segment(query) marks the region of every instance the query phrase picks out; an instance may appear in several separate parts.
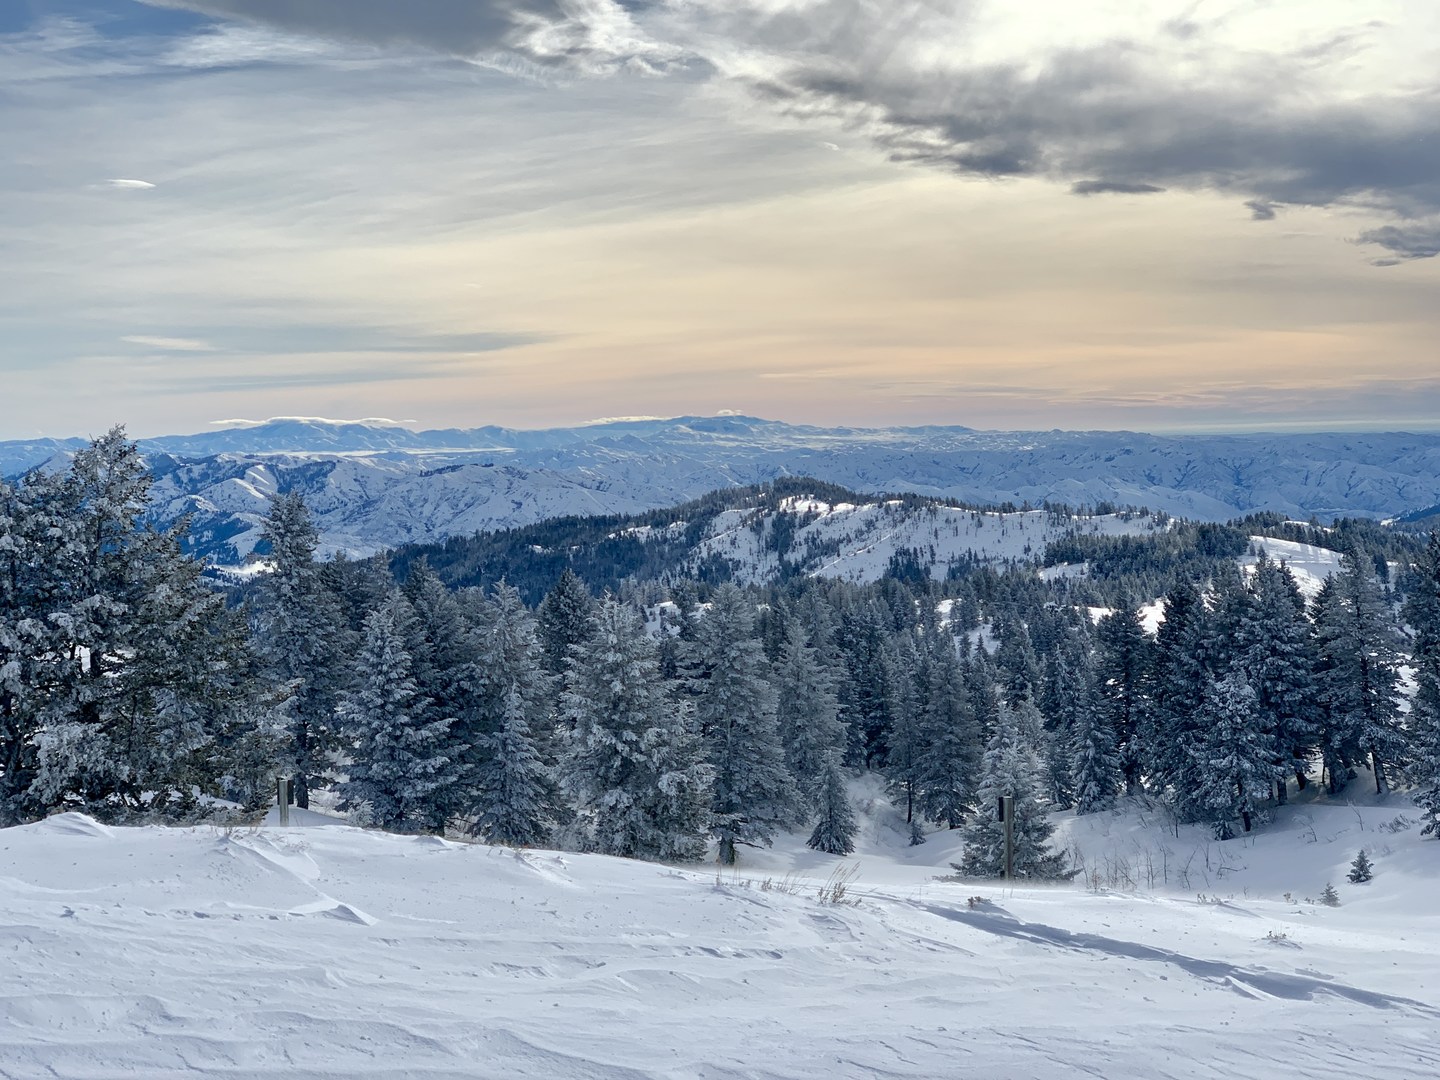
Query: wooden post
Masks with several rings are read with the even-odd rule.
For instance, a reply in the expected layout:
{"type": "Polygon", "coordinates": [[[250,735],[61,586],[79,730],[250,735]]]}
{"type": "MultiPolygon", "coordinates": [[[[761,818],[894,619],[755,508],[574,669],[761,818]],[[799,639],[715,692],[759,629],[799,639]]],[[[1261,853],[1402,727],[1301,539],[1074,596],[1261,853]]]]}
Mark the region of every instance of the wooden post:
{"type": "Polygon", "coordinates": [[[1014,881],[1014,797],[1010,795],[1001,796],[1001,815],[1004,827],[1004,880],[1009,881],[1014,881]]]}
{"type": "Polygon", "coordinates": [[[289,808],[292,797],[293,788],[291,779],[287,777],[277,777],[278,824],[284,828],[289,825],[289,808]]]}

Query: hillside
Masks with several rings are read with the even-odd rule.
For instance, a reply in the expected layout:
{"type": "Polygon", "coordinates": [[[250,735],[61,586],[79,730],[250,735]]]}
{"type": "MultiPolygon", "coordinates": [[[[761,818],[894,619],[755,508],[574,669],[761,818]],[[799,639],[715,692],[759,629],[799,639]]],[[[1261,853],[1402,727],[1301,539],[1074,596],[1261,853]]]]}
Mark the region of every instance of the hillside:
{"type": "Polygon", "coordinates": [[[490,584],[503,578],[536,601],[568,565],[598,592],[627,580],[668,580],[681,577],[768,584],[800,575],[835,578],[861,583],[874,582],[886,574],[943,580],[953,568],[1039,564],[1051,543],[1124,536],[1141,538],[1164,535],[1172,524],[1161,516],[1135,512],[1096,515],[1057,510],[981,510],[921,496],[875,498],[798,476],[765,485],[724,489],[677,507],[635,514],[559,518],[519,528],[402,547],[392,561],[401,569],[422,556],[452,585],[490,584]]]}
{"type": "Polygon", "coordinates": [[[997,1076],[1267,1080],[1314,1068],[1357,1076],[1429,1076],[1440,1070],[1433,1033],[1440,1006],[1434,914],[1435,850],[1412,829],[1381,830],[1403,806],[1299,805],[1251,841],[1214,844],[1126,813],[1060,821],[1065,838],[1085,850],[1100,879],[1044,889],[939,881],[957,850],[953,833],[910,849],[886,808],[858,789],[866,820],[861,853],[847,861],[813,853],[790,837],[723,874],[586,855],[496,848],[341,828],[113,829],[71,813],[0,833],[0,930],[10,962],[0,967],[0,1073],[10,1078],[55,1077],[334,1077],[737,1078],[997,1076]],[[1342,871],[1361,843],[1375,854],[1377,877],[1364,887],[1345,884],[1342,871]],[[839,863],[857,874],[844,904],[822,903],[818,892],[839,863]],[[1142,851],[1156,861],[1170,850],[1170,883],[1146,881],[1142,851]],[[1307,901],[1334,880],[1343,904],[1332,909],[1307,901]]]}

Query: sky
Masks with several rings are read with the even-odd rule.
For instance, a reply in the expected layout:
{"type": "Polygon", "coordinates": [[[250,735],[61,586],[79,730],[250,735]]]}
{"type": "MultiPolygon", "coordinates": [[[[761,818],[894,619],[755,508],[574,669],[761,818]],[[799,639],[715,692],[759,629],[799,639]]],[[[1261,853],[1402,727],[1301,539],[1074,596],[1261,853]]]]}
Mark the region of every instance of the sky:
{"type": "Polygon", "coordinates": [[[945,423],[999,429],[1290,430],[1440,428],[1440,6],[1409,0],[1090,0],[198,0],[2,0],[0,33],[0,438],[94,434],[120,422],[136,436],[203,430],[217,420],[288,415],[397,418],[422,426],[560,426],[602,416],[744,413],[798,422],[867,425],[945,423]]]}

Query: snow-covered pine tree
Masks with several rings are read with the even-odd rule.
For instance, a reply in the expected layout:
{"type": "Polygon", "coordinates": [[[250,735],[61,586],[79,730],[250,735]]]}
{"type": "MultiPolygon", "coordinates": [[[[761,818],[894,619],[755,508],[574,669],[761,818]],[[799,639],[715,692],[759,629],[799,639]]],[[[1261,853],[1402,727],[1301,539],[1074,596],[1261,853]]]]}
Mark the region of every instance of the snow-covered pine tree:
{"type": "Polygon", "coordinates": [[[1250,581],[1250,602],[1242,616],[1235,644],[1236,660],[1256,694],[1260,723],[1276,749],[1279,774],[1276,785],[1277,801],[1286,802],[1288,773],[1293,773],[1302,789],[1306,782],[1305,766],[1316,740],[1318,717],[1314,671],[1317,660],[1303,598],[1288,568],[1261,555],[1250,581]]]}
{"type": "Polygon", "coordinates": [[[1440,835],[1440,532],[1431,533],[1426,550],[1414,566],[1403,616],[1413,633],[1412,656],[1416,687],[1408,720],[1413,750],[1409,774],[1413,787],[1412,798],[1426,816],[1425,835],[1440,835]]]}
{"type": "Polygon", "coordinates": [[[847,763],[868,768],[883,767],[888,748],[892,695],[890,691],[892,673],[888,644],[889,611],[879,601],[865,600],[844,612],[837,638],[842,653],[844,674],[841,693],[841,715],[847,727],[847,763]]]}
{"type": "Polygon", "coordinates": [[[140,525],[152,483],[137,450],[118,426],[75,455],[70,471],[45,488],[45,516],[52,536],[45,555],[50,560],[51,593],[36,616],[51,623],[50,652],[40,723],[35,734],[37,765],[32,791],[45,806],[82,805],[96,813],[127,779],[122,755],[110,740],[123,729],[116,707],[115,680],[135,645],[132,614],[143,600],[144,582],[137,565],[137,546],[146,540],[140,525]]]}
{"type": "Polygon", "coordinates": [[[42,658],[58,655],[59,631],[43,616],[46,599],[59,587],[51,576],[57,564],[52,551],[55,537],[61,536],[60,508],[50,506],[58,487],[55,476],[40,471],[21,484],[11,485],[0,479],[0,826],[14,825],[43,815],[44,807],[31,791],[37,767],[35,736],[42,721],[49,664],[42,658]]]}
{"type": "Polygon", "coordinates": [[[449,720],[425,720],[419,717],[404,624],[413,617],[403,596],[397,592],[366,620],[364,641],[356,661],[356,680],[337,707],[337,720],[348,749],[347,779],[339,786],[344,808],[361,811],[371,824],[392,831],[435,830],[438,804],[454,779],[454,767],[446,753],[449,720]]]}
{"type": "Polygon", "coordinates": [[[1042,795],[1041,767],[1033,746],[1023,736],[1021,718],[1003,701],[997,709],[995,729],[988,742],[983,759],[981,780],[976,797],[979,812],[967,828],[965,852],[959,868],[964,875],[975,877],[1000,877],[1004,870],[1004,826],[995,810],[1002,796],[1014,796],[1014,867],[1017,877],[1033,879],[1053,879],[1064,876],[1064,856],[1046,848],[1055,827],[1048,821],[1042,795]]]}
{"type": "MultiPolygon", "coordinates": [[[[491,756],[497,739],[517,708],[523,712],[527,735],[546,770],[545,815],[558,824],[566,818],[564,799],[552,772],[559,753],[552,707],[554,681],[545,669],[535,621],[516,589],[502,581],[495,585],[489,598],[474,611],[476,648],[471,677],[474,706],[463,710],[453,729],[456,751],[464,767],[461,778],[463,790],[474,790],[473,776],[491,769],[491,756]]],[[[471,815],[473,809],[466,805],[464,812],[471,815]]]]}
{"type": "Polygon", "coordinates": [[[1343,786],[1351,767],[1368,759],[1374,773],[1377,793],[1384,794],[1390,788],[1386,769],[1403,765],[1409,753],[1401,720],[1396,632],[1386,602],[1367,567],[1371,560],[1349,553],[1342,560],[1342,571],[1327,581],[1314,601],[1316,644],[1320,659],[1317,681],[1322,712],[1320,741],[1333,793],[1343,786]]]}
{"type": "Polygon", "coordinates": [[[1346,879],[1351,883],[1356,884],[1367,883],[1373,879],[1373,866],[1365,850],[1361,848],[1352,863],[1346,879]]]}
{"type": "Polygon", "coordinates": [[[916,647],[912,631],[905,630],[896,634],[889,642],[890,702],[887,708],[891,722],[884,772],[889,798],[904,811],[907,824],[912,825],[912,844],[923,835],[916,820],[919,777],[924,754],[921,731],[922,724],[917,684],[928,678],[921,653],[916,647]]]}
{"type": "Polygon", "coordinates": [[[917,772],[920,811],[926,818],[952,829],[958,828],[971,812],[973,795],[978,780],[983,743],[954,639],[947,630],[939,629],[927,635],[925,681],[921,688],[919,736],[922,749],[917,772]]]}
{"type": "Polygon", "coordinates": [[[831,750],[844,750],[846,732],[838,714],[838,701],[831,674],[822,668],[799,620],[790,620],[773,675],[777,701],[777,723],[787,766],[796,783],[797,809],[806,818],[819,811],[831,750]]]}
{"type": "Polygon", "coordinates": [[[1072,774],[1075,793],[1076,814],[1089,814],[1113,808],[1122,782],[1121,762],[1112,726],[1095,704],[1091,670],[1082,668],[1075,676],[1075,709],[1072,720],[1071,744],[1072,750],[1072,774]]]}
{"type": "Polygon", "coordinates": [[[1213,676],[1207,667],[1208,617],[1199,587],[1187,580],[1174,585],[1164,599],[1164,618],[1158,628],[1148,691],[1149,705],[1144,722],[1147,765],[1155,787],[1180,820],[1189,821],[1204,818],[1204,810],[1195,803],[1199,743],[1204,735],[1200,723],[1201,710],[1213,676]]]}
{"type": "Polygon", "coordinates": [[[18,653],[0,678],[11,687],[8,711],[29,730],[17,757],[4,763],[6,777],[26,784],[7,793],[8,812],[25,816],[66,805],[113,817],[138,814],[193,815],[200,794],[217,794],[224,747],[218,740],[226,712],[243,708],[254,695],[253,673],[241,626],[202,579],[200,566],[180,551],[180,529],[161,534],[144,525],[151,480],[137,449],[117,427],[76,454],[68,473],[33,476],[16,495],[7,516],[21,515],[28,524],[7,528],[12,556],[22,548],[27,565],[11,565],[6,593],[29,609],[27,616],[0,633],[18,653]]]}
{"type": "Polygon", "coordinates": [[[1142,767],[1145,757],[1142,734],[1147,703],[1145,695],[1152,659],[1152,644],[1146,635],[1137,608],[1127,606],[1102,618],[1095,631],[1099,652],[1097,667],[1097,701],[1099,712],[1114,734],[1116,748],[1119,754],[1125,795],[1132,796],[1140,792],[1142,767]]]}
{"type": "Polygon", "coordinates": [[[301,495],[291,492],[274,497],[260,539],[269,550],[270,571],[259,578],[250,624],[269,678],[290,691],[287,703],[287,754],[293,777],[297,805],[308,808],[310,788],[327,785],[336,736],[334,720],[336,706],[349,681],[350,635],[344,608],[323,581],[315,557],[319,535],[301,495]]]}
{"type": "Polygon", "coordinates": [[[220,777],[233,774],[244,757],[263,752],[272,764],[279,747],[273,736],[274,726],[261,699],[258,664],[239,613],[227,609],[224,595],[205,583],[201,564],[181,553],[178,532],[145,535],[135,544],[132,571],[142,583],[127,634],[133,644],[111,678],[115,728],[108,741],[123,777],[114,794],[131,811],[185,819],[198,813],[198,795],[220,795],[220,777]],[[257,724],[237,746],[236,715],[257,717],[257,724]]]}
{"type": "Polygon", "coordinates": [[[735,863],[737,844],[770,844],[775,831],[793,818],[791,792],[793,781],[785,767],[784,750],[777,733],[775,694],[766,677],[767,666],[761,645],[753,636],[753,607],[736,586],[727,583],[716,590],[698,629],[695,652],[700,668],[707,673],[695,699],[696,720],[708,746],[708,759],[715,771],[712,827],[719,842],[719,861],[727,865],[735,863]]]}
{"type": "Polygon", "coordinates": [[[855,835],[858,831],[858,826],[845,789],[843,768],[839,748],[834,748],[828,753],[823,772],[823,782],[818,802],[818,818],[807,843],[810,848],[830,854],[847,855],[853,852],[855,835]]]}
{"type": "Polygon", "coordinates": [[[1259,806],[1273,794],[1275,778],[1283,772],[1277,764],[1273,739],[1264,729],[1257,696],[1238,666],[1218,682],[1213,683],[1201,710],[1202,738],[1198,748],[1196,803],[1207,810],[1218,840],[1233,837],[1232,822],[1241,820],[1245,832],[1251,831],[1259,806]]]}
{"type": "Polygon", "coordinates": [[[564,674],[567,662],[575,647],[588,640],[594,629],[593,621],[596,614],[596,603],[583,581],[567,566],[553,587],[540,604],[536,612],[538,638],[543,650],[545,667],[556,677],[564,674]]]}
{"type": "Polygon", "coordinates": [[[1040,694],[1041,670],[1027,626],[1017,618],[1000,622],[996,628],[999,640],[994,660],[1000,676],[1000,692],[1004,700],[1013,707],[1022,699],[1037,701],[1040,694]]]}
{"type": "Polygon", "coordinates": [[[555,825],[555,787],[550,770],[540,756],[530,730],[525,701],[519,688],[513,686],[505,699],[505,708],[499,731],[485,737],[485,756],[480,768],[473,800],[474,821],[470,832],[496,843],[518,846],[542,846],[552,835],[555,825]]]}
{"type": "Polygon", "coordinates": [[[689,860],[703,854],[703,838],[709,829],[711,769],[702,759],[703,743],[661,685],[655,647],[634,610],[608,597],[597,608],[592,636],[573,646],[561,706],[570,728],[562,770],[563,782],[576,799],[576,840],[589,849],[605,854],[642,858],[689,860]]]}
{"type": "Polygon", "coordinates": [[[705,745],[695,728],[692,709],[687,705],[664,711],[661,724],[646,731],[642,745],[654,783],[648,792],[641,795],[641,810],[653,826],[655,841],[647,857],[669,862],[696,862],[704,857],[711,823],[714,771],[706,760],[705,745]]]}

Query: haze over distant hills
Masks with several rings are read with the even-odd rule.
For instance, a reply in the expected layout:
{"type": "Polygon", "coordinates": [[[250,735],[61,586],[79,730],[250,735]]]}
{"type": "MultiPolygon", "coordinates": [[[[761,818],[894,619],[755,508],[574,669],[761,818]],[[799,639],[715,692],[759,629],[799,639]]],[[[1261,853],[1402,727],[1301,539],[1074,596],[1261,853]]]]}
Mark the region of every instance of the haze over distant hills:
{"type": "MultiPolygon", "coordinates": [[[[222,561],[237,561],[250,551],[270,493],[298,489],[312,506],[328,549],[361,554],[404,543],[521,525],[563,515],[632,513],[680,503],[718,488],[766,482],[783,476],[810,476],[860,492],[910,492],[978,504],[1063,502],[1074,506],[1135,505],[1201,520],[1223,520],[1263,509],[1293,517],[1400,516],[1440,503],[1440,434],[1354,433],[1159,436],[1126,432],[996,432],[957,427],[821,428],[741,416],[617,420],[566,428],[523,431],[496,426],[422,432],[384,421],[346,422],[293,418],[139,441],[157,478],[157,514],[163,521],[191,513],[199,549],[222,561]]],[[[0,442],[0,475],[14,476],[85,444],[83,439],[0,442]]]]}

